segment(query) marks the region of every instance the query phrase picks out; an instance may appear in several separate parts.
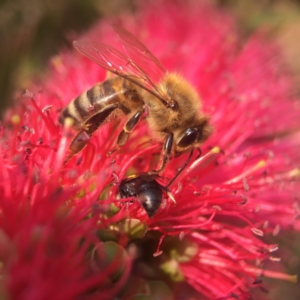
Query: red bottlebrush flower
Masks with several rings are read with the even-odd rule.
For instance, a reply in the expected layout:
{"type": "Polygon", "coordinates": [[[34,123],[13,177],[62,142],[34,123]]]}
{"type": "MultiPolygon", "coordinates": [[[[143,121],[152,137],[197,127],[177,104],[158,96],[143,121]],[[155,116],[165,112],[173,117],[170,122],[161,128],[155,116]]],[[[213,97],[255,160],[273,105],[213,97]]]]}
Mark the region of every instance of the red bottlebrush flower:
{"type": "MultiPolygon", "coordinates": [[[[2,269],[1,296],[13,299],[110,299],[114,297],[131,300],[137,295],[155,295],[163,299],[199,299],[203,297],[211,299],[251,299],[251,289],[258,285],[264,291],[263,281],[264,276],[292,281],[296,278],[276,270],[273,253],[278,247],[264,242],[263,234],[280,234],[279,228],[299,230],[299,128],[300,106],[294,90],[292,75],[285,69],[276,46],[257,34],[245,42],[238,35],[233,18],[205,2],[156,1],[142,4],[135,16],[122,15],[117,21],[138,37],[157,57],[168,71],[179,72],[194,85],[201,96],[204,111],[211,116],[214,133],[203,145],[201,157],[193,157],[190,163],[168,188],[176,201],[176,206],[161,187],[168,184],[187,160],[187,153],[172,159],[161,177],[154,178],[160,185],[155,185],[156,190],[162,191],[162,204],[151,219],[135,197],[119,199],[118,187],[129,174],[137,175],[155,169],[162,144],[150,140],[151,133],[146,122],[140,122],[130,136],[127,144],[108,158],[106,154],[115,146],[117,136],[123,127],[122,119],[106,123],[94,134],[83,150],[64,164],[69,145],[75,133],[67,121],[64,127],[57,124],[63,108],[73,99],[110,75],[98,65],[76,52],[65,52],[52,59],[48,78],[40,84],[34,83],[15,107],[7,112],[1,131],[0,242],[2,269]]],[[[115,45],[114,35],[110,25],[117,20],[101,21],[85,38],[115,45]]]]}

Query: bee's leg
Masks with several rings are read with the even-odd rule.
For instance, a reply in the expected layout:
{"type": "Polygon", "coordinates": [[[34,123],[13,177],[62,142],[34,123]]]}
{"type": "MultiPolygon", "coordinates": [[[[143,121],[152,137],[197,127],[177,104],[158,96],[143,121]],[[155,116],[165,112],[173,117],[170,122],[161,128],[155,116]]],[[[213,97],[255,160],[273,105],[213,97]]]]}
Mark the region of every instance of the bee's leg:
{"type": "MultiPolygon", "coordinates": [[[[193,155],[194,151],[194,149],[192,149],[189,155],[189,156],[186,161],[184,165],[180,168],[176,174],[172,179],[167,185],[166,188],[168,188],[176,179],[182,172],[186,167],[190,161],[193,155]]],[[[200,151],[200,148],[199,149],[200,151]]]]}
{"type": "Polygon", "coordinates": [[[104,109],[90,117],[87,121],[85,121],[84,125],[86,128],[86,132],[91,135],[94,132],[101,126],[114,110],[119,107],[119,103],[115,103],[109,106],[108,106],[104,109]]]}
{"type": "Polygon", "coordinates": [[[172,132],[170,133],[169,133],[167,137],[163,146],[163,157],[161,165],[159,169],[157,170],[150,171],[149,174],[154,175],[154,174],[158,174],[163,171],[170,157],[171,152],[173,144],[173,136],[174,136],[172,132]]]}
{"type": "Polygon", "coordinates": [[[202,156],[202,152],[201,148],[197,147],[199,148],[195,148],[198,150],[198,154],[195,159],[196,160],[202,156]]]}
{"type": "Polygon", "coordinates": [[[69,147],[69,151],[65,159],[64,164],[68,162],[72,157],[74,155],[81,151],[87,144],[90,139],[92,135],[88,133],[84,130],[81,130],[75,137],[72,141],[69,147]]]}
{"type": "Polygon", "coordinates": [[[126,123],[123,129],[119,135],[117,141],[117,146],[113,149],[109,151],[107,155],[109,156],[116,151],[122,147],[126,142],[130,134],[133,130],[134,128],[141,118],[141,117],[144,112],[144,110],[140,111],[139,111],[132,116],[126,123]]]}
{"type": "Polygon", "coordinates": [[[79,132],[72,141],[69,147],[69,151],[65,159],[64,164],[68,162],[72,157],[74,155],[81,151],[87,144],[89,141],[93,133],[94,132],[98,129],[114,110],[119,107],[118,102],[107,107],[100,112],[92,116],[83,124],[83,128],[79,132]]]}

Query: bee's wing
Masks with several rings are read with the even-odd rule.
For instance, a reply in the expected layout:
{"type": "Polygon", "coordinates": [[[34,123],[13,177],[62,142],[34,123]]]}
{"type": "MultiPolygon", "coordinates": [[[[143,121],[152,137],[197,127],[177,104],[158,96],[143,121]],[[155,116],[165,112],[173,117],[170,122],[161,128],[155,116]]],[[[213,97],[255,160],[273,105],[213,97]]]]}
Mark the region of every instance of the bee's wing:
{"type": "Polygon", "coordinates": [[[164,96],[157,87],[156,84],[166,72],[164,68],[148,49],[135,37],[124,29],[116,26],[114,28],[121,39],[125,53],[123,53],[111,46],[106,44],[89,40],[79,40],[73,42],[74,47],[81,53],[99,65],[113,73],[129,80],[135,83],[156,96],[160,100],[165,103],[164,96]],[[142,81],[136,80],[132,76],[142,79],[142,81]]]}
{"type": "Polygon", "coordinates": [[[81,53],[85,56],[104,68],[120,76],[127,76],[135,74],[136,70],[135,71],[135,66],[131,64],[130,59],[122,53],[113,47],[109,45],[102,43],[96,42],[89,40],[79,40],[73,42],[74,47],[81,53]]]}
{"type": "Polygon", "coordinates": [[[162,65],[159,61],[143,43],[132,34],[128,31],[122,27],[115,25],[114,24],[113,29],[118,35],[122,43],[124,51],[129,58],[139,67],[141,74],[140,72],[139,76],[146,77],[148,83],[155,87],[154,83],[156,83],[160,81],[162,77],[166,72],[165,68],[162,65]]]}
{"type": "Polygon", "coordinates": [[[155,87],[154,83],[150,81],[148,75],[134,62],[128,57],[113,47],[109,45],[88,40],[79,40],[73,42],[74,47],[81,53],[85,56],[104,68],[117,75],[133,82],[156,96],[160,99],[162,97],[155,87]],[[157,93],[155,93],[149,89],[149,85],[155,89],[157,93]],[[144,83],[138,80],[135,80],[133,77],[143,79],[144,83]]]}

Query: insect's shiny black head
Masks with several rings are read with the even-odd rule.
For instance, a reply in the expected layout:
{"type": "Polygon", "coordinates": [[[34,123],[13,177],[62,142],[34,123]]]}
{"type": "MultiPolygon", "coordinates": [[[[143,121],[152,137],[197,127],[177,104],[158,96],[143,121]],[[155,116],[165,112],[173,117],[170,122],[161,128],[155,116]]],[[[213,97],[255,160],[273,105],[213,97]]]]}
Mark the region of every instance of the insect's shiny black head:
{"type": "Polygon", "coordinates": [[[119,191],[121,198],[136,197],[140,201],[148,216],[151,217],[155,215],[161,204],[163,199],[163,191],[165,188],[154,179],[158,176],[146,174],[148,173],[143,173],[138,176],[131,178],[130,177],[122,180],[119,186],[119,191]]]}

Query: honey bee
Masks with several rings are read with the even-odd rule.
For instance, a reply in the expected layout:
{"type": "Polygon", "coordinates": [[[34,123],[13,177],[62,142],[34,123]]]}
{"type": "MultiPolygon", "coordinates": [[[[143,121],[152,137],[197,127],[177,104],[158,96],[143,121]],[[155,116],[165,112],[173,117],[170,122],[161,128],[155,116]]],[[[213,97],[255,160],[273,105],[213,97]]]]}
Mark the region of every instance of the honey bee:
{"type": "Polygon", "coordinates": [[[163,191],[167,194],[170,199],[176,204],[174,197],[168,189],[168,186],[164,186],[156,181],[157,175],[146,173],[142,173],[138,175],[129,176],[129,177],[122,180],[119,186],[119,193],[121,198],[126,198],[135,197],[139,200],[143,207],[145,211],[150,218],[154,216],[158,210],[163,200],[163,191]]]}
{"type": "Polygon", "coordinates": [[[163,142],[163,150],[161,164],[157,170],[151,173],[156,174],[163,171],[170,157],[179,155],[199,147],[211,134],[213,129],[209,121],[209,117],[201,111],[201,103],[199,95],[189,82],[176,73],[169,73],[146,47],[133,35],[123,28],[114,26],[114,30],[119,37],[123,47],[123,52],[109,45],[88,40],[79,40],[73,42],[74,47],[81,53],[105,69],[118,76],[97,84],[69,103],[63,111],[59,121],[63,124],[67,118],[72,120],[73,127],[78,133],[71,142],[66,162],[75,154],[79,152],[86,146],[92,135],[102,124],[125,115],[128,119],[117,139],[117,146],[108,153],[109,155],[124,145],[137,124],[144,114],[150,130],[155,139],[163,142]]]}

